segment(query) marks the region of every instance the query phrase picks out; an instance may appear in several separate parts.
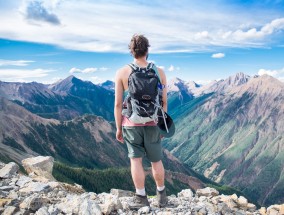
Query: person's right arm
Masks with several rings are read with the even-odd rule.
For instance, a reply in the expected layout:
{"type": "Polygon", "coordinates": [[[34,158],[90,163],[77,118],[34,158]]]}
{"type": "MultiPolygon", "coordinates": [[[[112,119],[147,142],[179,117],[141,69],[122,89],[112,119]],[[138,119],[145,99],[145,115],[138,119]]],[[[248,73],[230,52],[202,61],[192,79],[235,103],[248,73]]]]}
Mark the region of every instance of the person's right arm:
{"type": "Polygon", "coordinates": [[[116,125],[117,130],[116,133],[116,138],[119,142],[123,143],[122,130],[122,113],[123,95],[123,86],[121,77],[122,69],[121,69],[117,71],[115,81],[115,98],[114,113],[116,125]]]}

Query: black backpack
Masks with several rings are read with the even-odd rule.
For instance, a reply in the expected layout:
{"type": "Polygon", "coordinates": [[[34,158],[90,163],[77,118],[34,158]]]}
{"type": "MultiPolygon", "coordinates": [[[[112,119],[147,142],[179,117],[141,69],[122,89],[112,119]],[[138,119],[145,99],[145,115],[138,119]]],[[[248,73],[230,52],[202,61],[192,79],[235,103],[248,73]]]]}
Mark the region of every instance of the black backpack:
{"type": "Polygon", "coordinates": [[[160,81],[159,74],[156,67],[153,63],[149,63],[146,68],[141,68],[136,65],[132,63],[128,65],[133,69],[128,79],[128,95],[126,98],[126,106],[127,110],[125,115],[134,123],[145,123],[151,121],[157,121],[158,117],[158,111],[162,106],[162,85],[160,81]]]}

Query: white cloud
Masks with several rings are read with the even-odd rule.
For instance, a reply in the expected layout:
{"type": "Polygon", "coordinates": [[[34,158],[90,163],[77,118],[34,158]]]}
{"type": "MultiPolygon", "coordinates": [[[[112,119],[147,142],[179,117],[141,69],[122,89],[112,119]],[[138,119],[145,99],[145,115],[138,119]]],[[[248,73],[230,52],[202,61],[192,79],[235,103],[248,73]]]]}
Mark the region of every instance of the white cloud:
{"type": "Polygon", "coordinates": [[[284,76],[284,68],[277,70],[261,69],[259,69],[258,74],[258,75],[262,76],[260,75],[269,75],[279,79],[279,80],[283,81],[284,79],[283,80],[284,76]]]}
{"type": "Polygon", "coordinates": [[[82,70],[82,73],[92,73],[98,71],[98,68],[84,68],[86,69],[82,70]]]}
{"type": "Polygon", "coordinates": [[[127,45],[133,33],[142,33],[148,37],[152,46],[150,51],[154,53],[212,51],[211,47],[257,47],[265,45],[270,36],[284,29],[284,18],[275,19],[280,14],[265,14],[261,11],[256,11],[252,17],[250,11],[237,9],[227,4],[217,5],[213,2],[172,1],[166,4],[154,0],[155,7],[150,3],[141,4],[135,1],[96,1],[86,0],[82,1],[72,0],[65,1],[61,0],[20,0],[24,3],[12,5],[22,5],[18,8],[0,9],[0,38],[5,38],[13,40],[29,41],[56,45],[67,49],[96,52],[128,52],[127,45]],[[32,2],[39,2],[36,6],[32,2]],[[207,18],[210,12],[210,19],[207,18]]]}
{"type": "Polygon", "coordinates": [[[255,28],[251,28],[245,31],[240,29],[237,30],[233,32],[231,31],[224,33],[222,37],[225,39],[230,38],[237,41],[244,41],[258,39],[264,38],[264,37],[272,34],[276,31],[279,31],[284,30],[284,18],[281,18],[273,20],[271,22],[266,24],[258,30],[255,28]]]}
{"type": "Polygon", "coordinates": [[[82,71],[82,70],[74,67],[70,69],[69,72],[70,73],[81,73],[82,71]]]}
{"type": "Polygon", "coordinates": [[[172,64],[168,69],[169,72],[171,72],[175,71],[175,68],[172,64]]]}
{"type": "Polygon", "coordinates": [[[106,71],[109,69],[105,67],[102,67],[98,68],[92,67],[83,69],[79,69],[79,68],[74,67],[70,69],[69,72],[70,73],[84,73],[84,74],[97,72],[98,71],[106,71]]]}
{"type": "Polygon", "coordinates": [[[109,70],[109,68],[103,67],[102,67],[98,69],[100,70],[98,71],[105,71],[109,70]]]}
{"type": "Polygon", "coordinates": [[[207,31],[204,31],[196,33],[194,37],[196,40],[209,39],[210,37],[209,36],[209,32],[207,31]]]}
{"type": "Polygon", "coordinates": [[[215,53],[214,55],[213,53],[211,57],[214,58],[224,58],[225,56],[225,54],[223,53],[215,53]]]}
{"type": "Polygon", "coordinates": [[[47,76],[49,73],[54,71],[55,70],[39,69],[33,69],[29,70],[27,69],[23,70],[19,69],[0,69],[0,80],[5,81],[25,81],[26,79],[35,78],[41,78],[47,76]]]}
{"type": "Polygon", "coordinates": [[[8,60],[0,59],[0,66],[28,66],[29,64],[34,62],[35,61],[23,60],[8,60]]]}

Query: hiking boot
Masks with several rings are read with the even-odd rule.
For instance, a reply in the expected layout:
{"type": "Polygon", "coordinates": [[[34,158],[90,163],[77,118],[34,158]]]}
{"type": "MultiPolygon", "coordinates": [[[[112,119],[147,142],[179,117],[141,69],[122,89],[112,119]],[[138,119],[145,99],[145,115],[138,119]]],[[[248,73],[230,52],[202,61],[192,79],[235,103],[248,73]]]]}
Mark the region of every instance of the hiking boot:
{"type": "Polygon", "coordinates": [[[166,188],[165,188],[161,191],[156,190],[157,196],[157,201],[158,207],[165,207],[168,201],[168,199],[166,193],[166,188]]]}
{"type": "Polygon", "coordinates": [[[133,210],[137,210],[141,208],[142,207],[146,206],[150,206],[149,202],[147,198],[147,196],[143,196],[136,194],[135,195],[133,198],[133,203],[132,201],[129,205],[129,209],[133,210]]]}

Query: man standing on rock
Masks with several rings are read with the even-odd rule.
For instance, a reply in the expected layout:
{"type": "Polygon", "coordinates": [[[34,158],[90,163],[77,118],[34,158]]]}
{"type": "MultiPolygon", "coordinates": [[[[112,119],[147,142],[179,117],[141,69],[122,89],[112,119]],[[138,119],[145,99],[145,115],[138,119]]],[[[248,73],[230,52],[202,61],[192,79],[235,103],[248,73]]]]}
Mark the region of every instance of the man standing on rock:
{"type": "MultiPolygon", "coordinates": [[[[134,58],[133,63],[125,66],[117,71],[115,82],[115,106],[114,111],[117,131],[116,132],[116,139],[121,143],[125,142],[127,144],[128,152],[128,157],[130,158],[132,178],[136,189],[136,194],[134,198],[134,204],[130,206],[133,209],[145,206],[149,206],[149,204],[145,190],[145,174],[142,163],[142,159],[145,155],[151,162],[153,176],[157,186],[157,202],[159,207],[162,207],[166,205],[167,201],[166,191],[164,183],[165,171],[161,160],[162,156],[161,140],[161,136],[155,120],[139,123],[122,112],[135,112],[134,103],[130,103],[133,105],[130,109],[129,104],[131,89],[136,87],[129,86],[130,83],[142,81],[138,78],[129,82],[130,75],[137,72],[148,74],[148,69],[154,69],[151,70],[153,78],[150,82],[154,81],[155,72],[160,84],[160,97],[162,97],[162,107],[165,112],[167,111],[167,92],[165,88],[166,84],[166,76],[162,69],[156,67],[147,61],[149,44],[148,39],[142,35],[134,35],[131,40],[129,46],[130,52],[134,58]]],[[[143,95],[145,100],[146,100],[151,96],[143,95]]],[[[145,110],[150,105],[146,105],[145,110]]],[[[144,111],[148,114],[147,110],[144,111]]],[[[141,89],[146,91],[147,89],[141,89]]]]}

